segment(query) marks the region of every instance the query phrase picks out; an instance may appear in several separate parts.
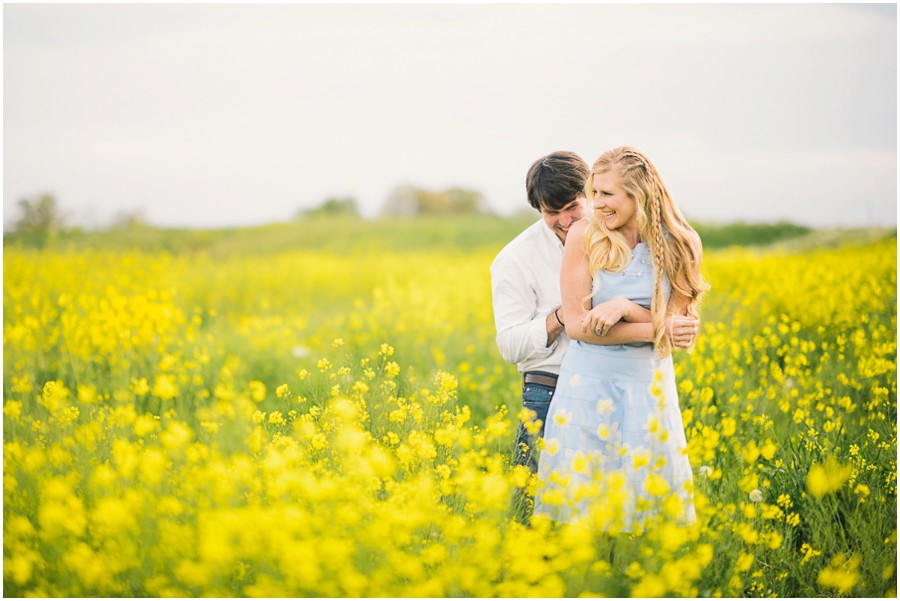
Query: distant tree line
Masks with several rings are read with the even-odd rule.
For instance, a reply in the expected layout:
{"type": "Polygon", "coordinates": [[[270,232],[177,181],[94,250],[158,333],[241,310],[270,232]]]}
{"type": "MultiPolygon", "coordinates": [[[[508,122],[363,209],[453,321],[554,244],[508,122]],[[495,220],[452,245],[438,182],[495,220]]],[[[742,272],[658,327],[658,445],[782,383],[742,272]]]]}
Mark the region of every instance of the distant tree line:
{"type": "MultiPolygon", "coordinates": [[[[410,185],[393,188],[379,215],[385,218],[402,217],[473,215],[493,215],[481,193],[474,190],[457,187],[440,190],[430,190],[410,185]]],[[[70,226],[55,196],[46,193],[18,200],[19,215],[3,239],[9,241],[17,241],[30,246],[42,247],[52,240],[79,234],[82,229],[70,226]]],[[[774,224],[737,222],[728,224],[693,223],[707,248],[720,248],[728,246],[762,245],[811,233],[811,228],[783,221],[774,224]]],[[[360,218],[359,207],[355,197],[330,197],[316,207],[298,212],[297,218],[346,216],[360,218]]],[[[135,233],[139,230],[152,229],[140,211],[131,213],[120,213],[108,229],[135,233]]]]}
{"type": "MultiPolygon", "coordinates": [[[[63,238],[67,239],[83,234],[84,230],[81,226],[73,225],[69,217],[63,212],[56,197],[48,192],[20,199],[17,204],[19,215],[8,230],[4,224],[4,240],[15,241],[34,247],[42,247],[51,241],[63,238]]],[[[115,215],[110,225],[105,229],[109,231],[124,231],[133,232],[139,230],[153,228],[147,222],[142,210],[122,211],[115,215]]]]}
{"type": "Polygon", "coordinates": [[[359,216],[359,211],[356,199],[352,197],[329,197],[320,205],[311,209],[302,210],[298,213],[298,217],[347,216],[359,216]]]}
{"type": "Polygon", "coordinates": [[[462,215],[485,214],[491,212],[483,195],[479,191],[457,187],[440,190],[429,190],[410,185],[396,187],[390,194],[380,214],[386,217],[410,217],[432,215],[462,215]]]}
{"type": "Polygon", "coordinates": [[[811,228],[783,221],[772,224],[768,224],[738,222],[727,224],[713,224],[693,223],[692,225],[700,236],[704,246],[708,248],[722,248],[730,246],[763,245],[786,239],[797,237],[812,232],[811,228]]]}
{"type": "MultiPolygon", "coordinates": [[[[440,190],[431,190],[411,185],[401,185],[391,191],[379,215],[383,217],[404,217],[488,214],[492,213],[483,195],[478,191],[460,187],[456,187],[440,190]]],[[[359,216],[359,208],[356,199],[352,197],[329,197],[321,204],[311,209],[298,211],[297,217],[345,216],[359,216]]]]}
{"type": "MultiPolygon", "coordinates": [[[[412,217],[434,215],[470,215],[491,213],[484,196],[478,191],[460,187],[455,187],[442,190],[432,190],[410,185],[403,185],[392,190],[381,211],[382,217],[412,217]]],[[[19,200],[18,205],[20,215],[11,227],[11,237],[33,246],[42,246],[49,240],[80,228],[71,228],[55,196],[47,192],[19,200]]],[[[357,200],[352,197],[328,197],[316,207],[299,211],[296,216],[300,218],[309,217],[360,216],[357,200]]],[[[149,227],[141,211],[121,213],[117,215],[109,229],[116,230],[133,230],[149,227]]]]}

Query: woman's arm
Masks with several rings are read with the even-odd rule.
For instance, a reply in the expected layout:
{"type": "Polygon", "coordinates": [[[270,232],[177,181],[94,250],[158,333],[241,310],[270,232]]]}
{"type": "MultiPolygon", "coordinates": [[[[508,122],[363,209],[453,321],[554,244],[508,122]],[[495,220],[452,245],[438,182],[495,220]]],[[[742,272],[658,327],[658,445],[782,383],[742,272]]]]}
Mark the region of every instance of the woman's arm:
{"type": "Polygon", "coordinates": [[[567,335],[573,340],[580,340],[595,344],[612,345],[653,341],[653,330],[651,322],[631,323],[621,321],[622,311],[637,318],[641,307],[624,299],[622,303],[616,299],[598,306],[608,305],[606,309],[620,312],[617,322],[609,328],[605,336],[600,336],[592,329],[587,332],[583,325],[590,311],[591,276],[584,241],[584,233],[588,225],[587,220],[580,220],[571,227],[567,235],[567,242],[564,248],[560,282],[567,335]]]}
{"type": "MultiPolygon", "coordinates": [[[[584,242],[584,233],[588,225],[586,219],[575,223],[569,231],[564,249],[561,273],[561,290],[566,332],[571,339],[602,345],[613,345],[633,343],[652,343],[655,339],[650,311],[622,297],[606,302],[590,310],[591,277],[588,259],[584,242]],[[604,335],[597,335],[596,328],[601,317],[607,327],[604,335]]],[[[698,320],[682,315],[687,306],[686,301],[681,309],[682,314],[669,316],[666,320],[666,328],[676,348],[687,348],[692,344],[699,325],[698,320]]]]}
{"type": "Polygon", "coordinates": [[[624,297],[618,297],[595,306],[587,312],[581,324],[584,332],[599,332],[601,336],[606,334],[612,326],[622,321],[635,323],[652,322],[652,315],[649,310],[624,297]]]}

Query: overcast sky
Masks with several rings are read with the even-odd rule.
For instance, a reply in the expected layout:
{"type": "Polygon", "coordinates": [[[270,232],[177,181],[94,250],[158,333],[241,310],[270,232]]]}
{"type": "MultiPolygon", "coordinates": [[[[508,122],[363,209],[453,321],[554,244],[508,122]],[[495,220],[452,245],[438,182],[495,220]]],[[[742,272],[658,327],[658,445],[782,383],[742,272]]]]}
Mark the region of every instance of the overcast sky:
{"type": "Polygon", "coordinates": [[[629,4],[265,5],[3,4],[3,166],[4,222],[11,222],[19,199],[49,191],[75,221],[103,227],[117,214],[138,212],[157,225],[202,227],[247,225],[286,220],[331,196],[354,196],[367,216],[376,215],[393,187],[406,183],[428,188],[460,186],[481,190],[494,210],[507,215],[527,205],[523,178],[532,161],[554,150],[575,150],[590,163],[604,150],[624,144],[641,147],[656,164],[676,200],[691,221],[770,221],[784,219],[815,226],[897,225],[897,25],[895,4],[629,4]]]}

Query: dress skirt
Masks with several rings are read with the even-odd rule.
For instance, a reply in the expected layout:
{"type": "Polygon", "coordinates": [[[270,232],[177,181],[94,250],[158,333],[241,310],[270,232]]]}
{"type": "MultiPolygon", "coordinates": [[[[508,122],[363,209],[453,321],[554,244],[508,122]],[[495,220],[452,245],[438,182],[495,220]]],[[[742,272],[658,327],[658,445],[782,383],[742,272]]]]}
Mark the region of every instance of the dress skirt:
{"type": "Polygon", "coordinates": [[[684,524],[692,523],[695,518],[692,496],[692,471],[686,452],[686,442],[671,356],[659,360],[651,344],[603,346],[573,340],[564,357],[558,382],[549,410],[544,437],[545,444],[540,456],[534,514],[543,515],[560,522],[583,521],[592,528],[613,532],[642,531],[647,518],[658,516],[684,524]]]}

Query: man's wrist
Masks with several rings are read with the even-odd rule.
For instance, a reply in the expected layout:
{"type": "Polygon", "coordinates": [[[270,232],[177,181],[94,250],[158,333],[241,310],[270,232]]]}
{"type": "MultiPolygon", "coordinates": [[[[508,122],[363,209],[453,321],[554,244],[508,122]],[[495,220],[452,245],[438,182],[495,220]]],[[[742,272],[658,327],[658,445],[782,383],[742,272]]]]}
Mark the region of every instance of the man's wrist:
{"type": "Polygon", "coordinates": [[[564,328],[565,326],[564,322],[560,319],[558,312],[558,308],[553,312],[557,322],[558,322],[560,326],[564,328]]]}

